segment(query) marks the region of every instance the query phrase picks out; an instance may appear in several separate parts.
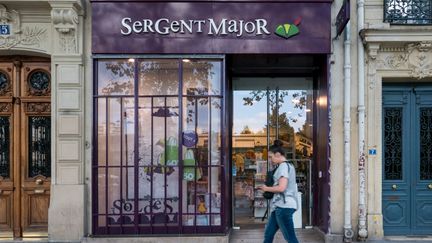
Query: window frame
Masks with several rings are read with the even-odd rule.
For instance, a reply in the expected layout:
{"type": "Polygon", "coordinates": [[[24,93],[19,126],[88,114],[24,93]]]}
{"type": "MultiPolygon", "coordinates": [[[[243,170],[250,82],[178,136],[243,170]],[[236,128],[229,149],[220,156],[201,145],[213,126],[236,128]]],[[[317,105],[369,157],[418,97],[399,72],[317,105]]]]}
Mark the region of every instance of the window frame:
{"type": "MultiPolygon", "coordinates": [[[[225,134],[227,117],[226,101],[227,97],[226,86],[225,55],[95,55],[93,58],[94,75],[93,73],[93,125],[92,134],[93,138],[92,163],[92,230],[94,235],[117,235],[138,234],[143,235],[166,234],[192,234],[213,233],[217,234],[226,233],[229,221],[227,218],[230,206],[226,202],[230,192],[227,185],[228,162],[225,161],[227,148],[227,139],[225,134]],[[103,226],[99,226],[98,219],[101,215],[99,211],[98,179],[100,165],[98,159],[99,148],[98,141],[98,99],[105,99],[105,102],[110,102],[110,99],[120,98],[120,100],[127,98],[134,99],[134,119],[135,127],[137,130],[139,117],[137,117],[138,108],[142,95],[138,94],[139,90],[139,62],[148,59],[167,59],[176,60],[179,65],[179,87],[177,95],[162,95],[166,98],[178,97],[179,114],[178,127],[179,161],[179,183],[183,178],[183,156],[180,157],[183,153],[182,133],[184,129],[183,113],[185,108],[183,102],[189,97],[194,97],[198,99],[205,96],[210,102],[213,97],[220,99],[221,108],[220,113],[220,137],[221,141],[220,152],[220,165],[214,166],[209,163],[206,166],[210,173],[210,168],[219,168],[220,171],[219,178],[221,198],[220,217],[220,225],[212,225],[210,220],[209,225],[203,226],[197,225],[196,216],[194,226],[188,226],[184,225],[183,220],[184,212],[181,203],[183,197],[182,186],[180,182],[178,192],[179,198],[178,221],[176,226],[153,226],[153,222],[148,226],[142,226],[136,219],[133,227],[123,227],[123,225],[115,227],[110,226],[108,219],[103,226]],[[220,94],[192,95],[185,94],[183,91],[183,59],[210,61],[216,61],[220,62],[220,94]],[[103,95],[99,94],[98,79],[98,66],[100,61],[109,60],[126,60],[131,58],[135,59],[134,72],[134,92],[131,94],[125,94],[103,95]]],[[[135,146],[139,146],[138,143],[139,131],[135,130],[134,136],[135,146]]],[[[134,152],[134,161],[135,171],[141,166],[136,163],[138,154],[134,152]]],[[[105,178],[108,176],[108,169],[110,165],[106,161],[105,170],[105,178]]],[[[108,204],[106,204],[104,214],[108,216],[108,204]]],[[[108,186],[105,189],[105,198],[108,198],[108,186]]],[[[134,210],[135,218],[137,218],[138,214],[137,210],[134,210]]],[[[207,136],[209,144],[211,134],[210,132],[207,136]]],[[[196,165],[197,169],[204,166],[196,165]]],[[[106,140],[110,134],[106,133],[106,140]]],[[[207,183],[211,183],[211,176],[207,183]]],[[[207,107],[212,107],[211,102],[207,107]]],[[[123,103],[119,106],[123,109],[123,103]]],[[[161,95],[154,95],[157,97],[161,97],[161,95]]],[[[108,143],[103,146],[108,147],[108,143]]],[[[104,179],[106,184],[108,179],[104,179]]],[[[128,167],[124,166],[121,170],[128,167]]],[[[212,112],[209,108],[208,112],[212,112]]],[[[103,115],[108,116],[108,113],[103,115]]]]}

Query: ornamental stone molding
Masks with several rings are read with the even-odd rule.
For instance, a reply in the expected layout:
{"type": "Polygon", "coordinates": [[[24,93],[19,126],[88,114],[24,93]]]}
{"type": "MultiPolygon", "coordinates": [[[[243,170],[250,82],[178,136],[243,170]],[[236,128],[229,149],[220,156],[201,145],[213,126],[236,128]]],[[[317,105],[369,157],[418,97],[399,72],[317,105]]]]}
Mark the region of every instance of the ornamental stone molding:
{"type": "MultiPolygon", "coordinates": [[[[368,44],[368,56],[367,60],[368,64],[368,76],[374,78],[377,70],[382,71],[403,71],[408,72],[408,76],[420,80],[428,77],[432,77],[432,41],[424,41],[422,42],[415,42],[397,46],[387,46],[376,44],[368,44]]],[[[370,82],[375,82],[374,80],[370,80],[370,82]]]]}
{"type": "Polygon", "coordinates": [[[61,5],[59,6],[52,4],[53,8],[51,12],[51,16],[53,25],[57,32],[58,39],[57,40],[57,50],[61,53],[69,54],[73,54],[78,52],[77,42],[78,37],[79,17],[78,9],[74,7],[73,2],[67,2],[66,5],[61,5]]]}
{"type": "Polygon", "coordinates": [[[408,66],[410,69],[410,75],[418,79],[421,79],[432,76],[432,42],[419,42],[421,43],[409,44],[408,43],[406,53],[409,53],[405,57],[408,61],[408,66]]]}
{"type": "Polygon", "coordinates": [[[21,25],[20,15],[18,11],[12,10],[8,10],[5,6],[0,4],[0,24],[7,25],[10,27],[10,34],[0,35],[0,49],[10,49],[19,45],[27,47],[40,47],[41,43],[45,41],[47,37],[47,29],[35,25],[33,26],[27,26],[23,28],[21,25]]]}
{"type": "Polygon", "coordinates": [[[368,85],[370,89],[374,89],[376,84],[377,63],[377,59],[380,47],[380,45],[378,44],[369,44],[367,47],[368,58],[366,60],[368,71],[368,85]]]}
{"type": "Polygon", "coordinates": [[[11,32],[11,34],[19,34],[21,31],[21,23],[20,16],[18,12],[14,10],[8,10],[4,5],[0,4],[0,23],[3,24],[10,24],[12,29],[11,32]]]}
{"type": "Polygon", "coordinates": [[[65,53],[75,53],[77,52],[76,39],[75,30],[70,30],[69,32],[60,34],[59,39],[60,42],[59,42],[61,50],[65,53]]]}
{"type": "Polygon", "coordinates": [[[19,45],[31,47],[40,47],[41,43],[46,40],[47,36],[46,34],[47,30],[45,28],[41,28],[37,26],[33,26],[33,27],[28,26],[23,29],[21,34],[12,35],[5,37],[0,37],[0,49],[10,49],[14,47],[19,45]]]}
{"type": "Polygon", "coordinates": [[[78,20],[78,16],[76,12],[71,8],[67,9],[62,8],[58,9],[53,9],[51,13],[52,21],[56,30],[64,34],[68,33],[71,31],[76,30],[76,27],[79,21],[78,20]]]}

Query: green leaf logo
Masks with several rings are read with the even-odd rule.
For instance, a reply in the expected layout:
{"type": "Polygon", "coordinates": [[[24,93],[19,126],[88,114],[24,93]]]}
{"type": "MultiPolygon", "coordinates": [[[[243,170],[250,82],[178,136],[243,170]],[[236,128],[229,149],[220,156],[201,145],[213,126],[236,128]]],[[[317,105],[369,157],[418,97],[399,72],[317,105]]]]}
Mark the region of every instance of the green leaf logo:
{"type": "Polygon", "coordinates": [[[294,22],[294,24],[281,24],[276,27],[275,34],[283,38],[287,39],[292,37],[300,33],[298,26],[300,24],[301,20],[300,16],[299,18],[298,17],[294,22]]]}

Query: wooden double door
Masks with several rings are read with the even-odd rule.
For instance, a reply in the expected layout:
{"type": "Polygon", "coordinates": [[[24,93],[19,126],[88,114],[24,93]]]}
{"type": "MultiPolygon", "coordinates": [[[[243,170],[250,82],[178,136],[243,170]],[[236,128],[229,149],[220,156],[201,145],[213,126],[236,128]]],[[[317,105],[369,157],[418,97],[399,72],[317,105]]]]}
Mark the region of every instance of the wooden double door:
{"type": "Polygon", "coordinates": [[[383,201],[384,233],[388,235],[432,235],[432,85],[418,84],[409,86],[395,85],[387,85],[383,87],[383,181],[382,185],[383,201]]]}
{"type": "Polygon", "coordinates": [[[0,237],[38,237],[47,235],[48,215],[48,210],[50,194],[51,174],[51,106],[50,102],[51,84],[50,63],[49,59],[9,56],[0,58],[0,237]]]}

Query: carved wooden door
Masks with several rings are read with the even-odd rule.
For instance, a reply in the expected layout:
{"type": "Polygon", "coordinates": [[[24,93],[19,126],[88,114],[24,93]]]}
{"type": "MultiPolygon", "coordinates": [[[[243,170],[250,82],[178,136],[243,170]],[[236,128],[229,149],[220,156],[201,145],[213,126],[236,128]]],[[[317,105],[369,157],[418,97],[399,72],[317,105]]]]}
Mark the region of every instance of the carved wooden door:
{"type": "Polygon", "coordinates": [[[0,236],[18,237],[39,236],[47,236],[48,211],[50,191],[51,165],[51,124],[50,113],[51,109],[50,98],[51,89],[50,74],[50,64],[49,60],[37,58],[9,57],[0,60],[0,232],[0,236]]]}

